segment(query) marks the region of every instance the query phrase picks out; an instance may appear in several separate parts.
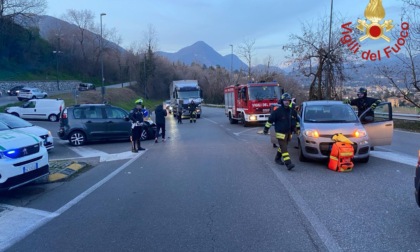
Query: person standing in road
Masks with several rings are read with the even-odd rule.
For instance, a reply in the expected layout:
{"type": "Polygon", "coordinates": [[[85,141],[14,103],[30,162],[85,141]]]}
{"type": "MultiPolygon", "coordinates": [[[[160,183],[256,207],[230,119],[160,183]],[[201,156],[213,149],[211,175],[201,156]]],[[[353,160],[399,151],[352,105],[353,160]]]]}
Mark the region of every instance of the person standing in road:
{"type": "Polygon", "coordinates": [[[293,118],[297,118],[297,112],[289,106],[292,98],[288,93],[284,93],[281,97],[281,99],[279,103],[280,105],[276,110],[272,111],[266,124],[263,130],[264,134],[268,134],[268,131],[274,122],[275,131],[279,146],[275,158],[275,162],[278,164],[283,165],[285,164],[288,170],[294,169],[295,165],[291,161],[287,146],[291,136],[293,125],[293,118]]]}
{"type": "Polygon", "coordinates": [[[132,152],[135,153],[145,150],[145,149],[141,147],[141,141],[140,143],[141,138],[143,122],[144,121],[143,117],[142,104],[142,99],[139,99],[135,101],[135,108],[132,109],[129,114],[129,119],[131,120],[132,124],[132,129],[130,138],[132,147],[132,152]]]}
{"type": "Polygon", "coordinates": [[[156,127],[155,143],[158,143],[158,139],[160,130],[162,130],[162,141],[165,142],[165,130],[166,132],[165,125],[165,117],[167,116],[167,112],[166,109],[163,109],[163,105],[159,104],[161,105],[156,106],[155,111],[155,120],[157,128],[156,127]]]}
{"type": "Polygon", "coordinates": [[[190,115],[190,123],[194,122],[195,124],[196,122],[196,107],[197,107],[193,99],[191,99],[191,101],[188,106],[189,111],[190,115]]]}
{"type": "Polygon", "coordinates": [[[178,124],[182,124],[182,106],[178,106],[177,110],[176,114],[177,112],[177,120],[178,124]]]}

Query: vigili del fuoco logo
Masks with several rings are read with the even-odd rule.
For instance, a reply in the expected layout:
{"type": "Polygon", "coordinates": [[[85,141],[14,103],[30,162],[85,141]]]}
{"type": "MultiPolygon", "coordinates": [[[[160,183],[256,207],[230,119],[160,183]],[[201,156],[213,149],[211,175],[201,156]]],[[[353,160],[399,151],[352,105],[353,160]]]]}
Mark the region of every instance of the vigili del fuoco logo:
{"type": "Polygon", "coordinates": [[[394,29],[393,20],[385,20],[385,10],[382,4],[382,0],[370,0],[364,12],[365,20],[358,19],[356,28],[364,34],[358,38],[352,37],[353,31],[351,21],[341,25],[343,35],[340,40],[342,44],[347,46],[352,53],[357,54],[360,50],[362,59],[372,61],[381,60],[383,57],[390,58],[393,53],[398,53],[404,45],[409,34],[409,25],[406,21],[401,23],[401,30],[398,38],[395,43],[391,43],[390,34],[389,36],[390,31],[394,29]],[[366,50],[362,50],[362,45],[358,43],[368,39],[375,40],[384,40],[391,44],[379,50],[370,51],[370,49],[366,50]]]}

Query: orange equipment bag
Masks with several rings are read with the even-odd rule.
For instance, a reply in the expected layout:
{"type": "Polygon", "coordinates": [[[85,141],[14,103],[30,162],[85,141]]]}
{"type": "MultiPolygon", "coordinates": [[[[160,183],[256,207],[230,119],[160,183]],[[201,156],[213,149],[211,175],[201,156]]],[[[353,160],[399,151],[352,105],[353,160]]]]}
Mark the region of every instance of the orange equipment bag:
{"type": "Polygon", "coordinates": [[[352,160],[354,156],[354,149],[352,145],[348,143],[340,142],[335,142],[332,146],[328,168],[334,171],[342,172],[346,172],[351,171],[354,165],[352,161],[352,160]]]}

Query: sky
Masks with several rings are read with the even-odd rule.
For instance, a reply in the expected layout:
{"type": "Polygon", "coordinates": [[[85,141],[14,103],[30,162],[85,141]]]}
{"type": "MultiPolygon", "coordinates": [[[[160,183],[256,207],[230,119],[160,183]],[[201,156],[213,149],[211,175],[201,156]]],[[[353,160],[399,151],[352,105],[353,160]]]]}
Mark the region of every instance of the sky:
{"type": "MultiPolygon", "coordinates": [[[[57,0],[47,0],[48,6],[45,14],[59,18],[69,9],[82,10],[90,10],[98,17],[96,23],[100,23],[100,13],[106,13],[102,20],[104,25],[108,28],[115,28],[122,39],[122,47],[127,48],[134,43],[141,43],[144,39],[149,26],[153,27],[156,33],[158,51],[175,52],[198,41],[204,41],[222,55],[230,54],[233,46],[233,52],[238,56],[238,46],[246,40],[255,40],[254,51],[254,63],[263,64],[270,56],[275,65],[280,64],[285,61],[286,52],[282,50],[282,46],[290,42],[289,37],[292,33],[299,36],[303,22],[316,23],[321,18],[329,17],[332,0],[190,0],[73,0],[69,1],[57,0]]],[[[333,5],[333,16],[355,23],[359,17],[364,19],[364,11],[370,0],[334,0],[333,5]]],[[[386,19],[393,19],[394,23],[400,21],[402,0],[381,0],[386,12],[386,19]]],[[[334,22],[332,27],[339,27],[342,25],[334,22]]]]}

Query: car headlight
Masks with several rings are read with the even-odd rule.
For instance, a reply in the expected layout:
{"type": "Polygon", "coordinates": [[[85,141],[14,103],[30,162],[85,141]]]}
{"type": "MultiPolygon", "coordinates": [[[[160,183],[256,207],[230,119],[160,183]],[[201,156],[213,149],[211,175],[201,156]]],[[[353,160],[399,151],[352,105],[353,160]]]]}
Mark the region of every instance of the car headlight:
{"type": "Polygon", "coordinates": [[[364,137],[368,134],[366,132],[365,130],[357,129],[359,130],[355,130],[353,133],[353,136],[357,138],[364,137]]]}
{"type": "Polygon", "coordinates": [[[250,115],[249,118],[249,120],[253,121],[257,120],[257,116],[255,115],[250,115]]]}
{"type": "Polygon", "coordinates": [[[319,138],[319,134],[320,135],[318,131],[316,130],[305,130],[304,135],[305,133],[305,136],[317,138],[319,138]]]}

